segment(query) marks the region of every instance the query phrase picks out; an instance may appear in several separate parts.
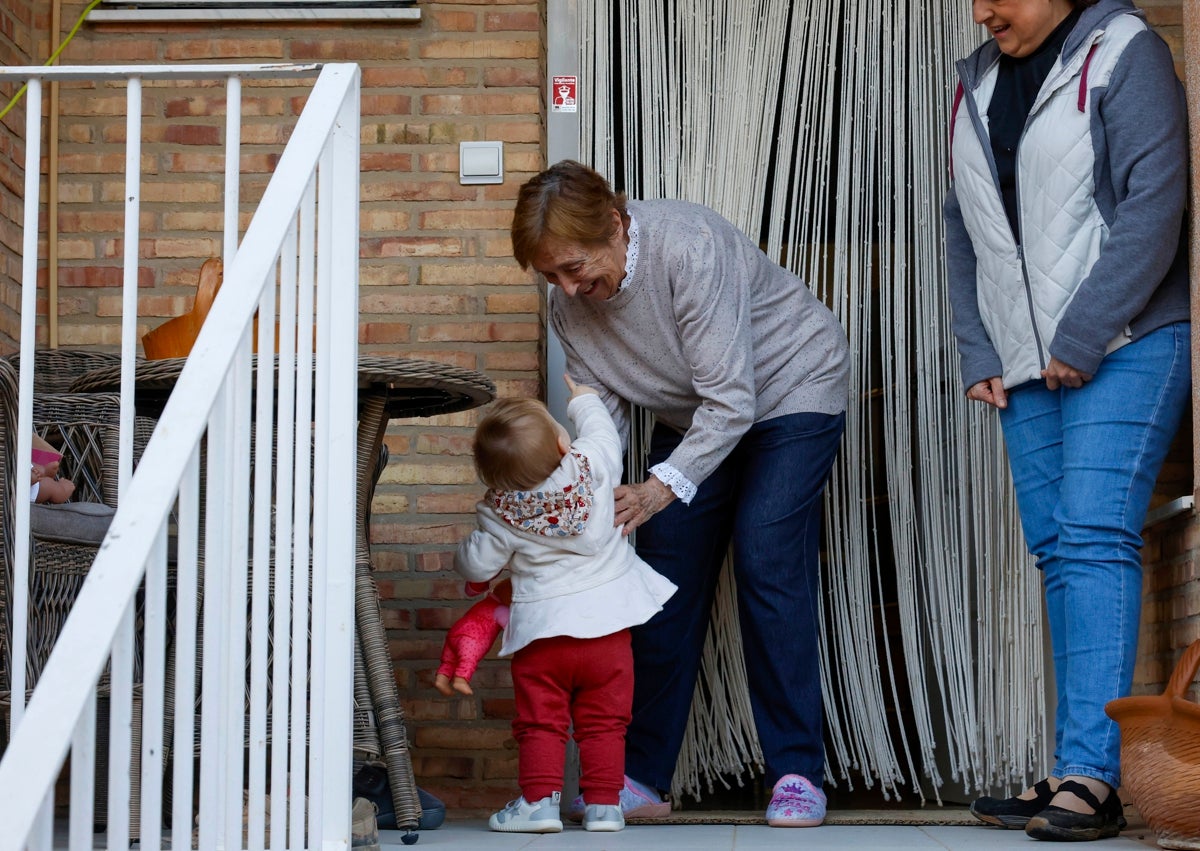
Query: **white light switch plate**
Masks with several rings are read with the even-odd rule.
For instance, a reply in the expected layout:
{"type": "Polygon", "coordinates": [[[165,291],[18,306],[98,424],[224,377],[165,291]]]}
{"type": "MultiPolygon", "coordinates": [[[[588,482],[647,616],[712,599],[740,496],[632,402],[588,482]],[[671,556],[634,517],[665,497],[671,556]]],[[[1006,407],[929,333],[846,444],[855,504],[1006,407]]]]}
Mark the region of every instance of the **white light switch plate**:
{"type": "Polygon", "coordinates": [[[480,142],[460,142],[460,184],[498,184],[503,182],[503,143],[499,141],[482,141],[480,142]]]}

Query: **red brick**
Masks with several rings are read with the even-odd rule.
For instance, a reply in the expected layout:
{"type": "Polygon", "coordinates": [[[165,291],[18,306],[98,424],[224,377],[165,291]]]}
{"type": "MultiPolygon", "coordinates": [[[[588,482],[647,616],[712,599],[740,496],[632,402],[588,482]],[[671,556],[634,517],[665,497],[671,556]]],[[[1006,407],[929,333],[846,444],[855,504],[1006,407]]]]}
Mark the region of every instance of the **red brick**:
{"type": "Polygon", "coordinates": [[[538,314],[541,308],[542,300],[537,293],[503,293],[486,296],[486,309],[488,314],[538,314]]]}
{"type": "Polygon", "coordinates": [[[484,718],[493,719],[512,719],[515,715],[515,706],[512,698],[494,698],[482,701],[482,714],[484,718]]]}
{"type": "Polygon", "coordinates": [[[418,748],[425,749],[447,748],[454,749],[487,750],[515,750],[515,745],[509,725],[476,727],[466,730],[437,725],[426,725],[416,731],[415,743],[418,748]]]}
{"type": "Polygon", "coordinates": [[[485,138],[498,140],[508,143],[540,144],[542,137],[542,129],[539,124],[531,122],[515,121],[495,121],[486,123],[483,134],[485,138]]]}
{"type": "Polygon", "coordinates": [[[521,322],[495,323],[444,323],[417,328],[417,339],[421,342],[440,341],[473,342],[504,341],[537,341],[541,334],[541,325],[535,323],[521,322]]]}
{"type": "Polygon", "coordinates": [[[360,170],[364,172],[378,171],[393,172],[406,172],[412,169],[412,158],[410,153],[394,151],[385,152],[364,152],[360,159],[360,170]]]}
{"type": "Polygon", "coordinates": [[[488,351],[484,357],[484,371],[489,373],[493,371],[528,371],[535,372],[539,370],[541,363],[541,358],[537,352],[522,349],[513,351],[488,351]]]}
{"type": "Polygon", "coordinates": [[[415,614],[415,625],[417,629],[423,630],[446,631],[468,610],[469,604],[457,607],[419,608],[415,614]]]}
{"type": "Polygon", "coordinates": [[[537,38],[508,38],[453,39],[433,40],[424,43],[419,49],[419,57],[424,60],[452,59],[463,60],[477,59],[504,60],[537,59],[540,52],[540,46],[537,38]]]}
{"type": "Polygon", "coordinates": [[[495,286],[529,286],[531,277],[530,273],[522,270],[515,263],[501,261],[476,265],[458,264],[423,264],[421,268],[420,280],[422,284],[445,286],[449,285],[464,286],[490,285],[495,286]]]}
{"type": "Polygon", "coordinates": [[[468,434],[450,434],[443,431],[422,433],[417,439],[416,451],[421,454],[470,456],[472,452],[472,436],[468,434]]]}
{"type": "Polygon", "coordinates": [[[377,537],[380,541],[404,544],[453,544],[462,539],[469,530],[467,525],[459,523],[455,524],[377,523],[373,521],[371,527],[372,541],[377,537]]]}
{"type": "Polygon", "coordinates": [[[518,756],[514,753],[505,757],[488,756],[483,761],[483,778],[489,780],[509,778],[516,778],[518,774],[518,756]]]}
{"type": "Polygon", "coordinates": [[[426,88],[434,87],[441,88],[468,87],[477,83],[479,76],[479,69],[468,67],[452,67],[417,65],[389,65],[380,67],[367,67],[362,69],[362,85],[364,89],[373,89],[399,87],[426,88]]]}
{"type": "Polygon", "coordinates": [[[360,107],[362,116],[381,115],[389,116],[398,115],[406,115],[412,112],[412,100],[411,96],[399,94],[369,94],[362,97],[360,107]]]}
{"type": "Polygon", "coordinates": [[[535,93],[504,94],[489,93],[477,95],[472,94],[452,95],[422,95],[419,99],[421,113],[427,115],[519,115],[536,114],[540,107],[539,95],[535,93]]]}
{"type": "Polygon", "coordinates": [[[199,39],[183,41],[168,40],[163,47],[163,57],[166,62],[207,61],[217,56],[229,61],[236,59],[243,60],[255,59],[267,61],[284,59],[283,40],[276,38],[224,38],[222,39],[199,39]]]}
{"type": "Polygon", "coordinates": [[[436,30],[442,31],[465,32],[473,32],[479,29],[479,17],[477,13],[472,11],[440,11],[435,9],[430,17],[436,30]]]}
{"type": "Polygon", "coordinates": [[[447,571],[453,569],[454,552],[449,551],[441,552],[425,552],[417,555],[417,570],[427,572],[434,572],[447,571]]]}
{"type": "Polygon", "coordinates": [[[360,326],[359,342],[365,345],[372,344],[385,344],[406,343],[411,339],[411,326],[405,323],[389,322],[366,322],[360,326]]]}
{"type": "Polygon", "coordinates": [[[414,771],[419,776],[430,774],[442,777],[450,777],[468,779],[473,777],[475,760],[467,757],[426,756],[414,751],[412,762],[414,771]]]}
{"type": "Polygon", "coordinates": [[[474,507],[479,498],[477,494],[465,493],[431,493],[417,496],[417,511],[422,514],[469,514],[474,512],[474,507]]]}
{"type": "Polygon", "coordinates": [[[517,31],[538,32],[542,29],[541,16],[536,12],[493,12],[485,15],[484,27],[487,32],[517,31]]]}
{"type": "Polygon", "coordinates": [[[465,201],[474,199],[477,194],[475,187],[466,187],[444,180],[414,178],[414,179],[394,179],[386,183],[367,183],[362,186],[361,198],[363,202],[390,201],[465,201]]]}
{"type": "Polygon", "coordinates": [[[223,145],[224,135],[223,128],[215,125],[173,124],[165,128],[165,141],[173,144],[184,145],[197,145],[216,146],[223,145]]]}

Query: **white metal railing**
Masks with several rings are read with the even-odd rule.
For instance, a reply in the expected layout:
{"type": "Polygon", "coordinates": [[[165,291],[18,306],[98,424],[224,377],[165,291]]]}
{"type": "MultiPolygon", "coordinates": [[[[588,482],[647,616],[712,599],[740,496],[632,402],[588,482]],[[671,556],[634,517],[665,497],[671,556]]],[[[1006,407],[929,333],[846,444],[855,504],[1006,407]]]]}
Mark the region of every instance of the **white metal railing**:
{"type": "Polygon", "coordinates": [[[27,707],[23,706],[29,571],[29,506],[18,499],[13,609],[11,740],[0,764],[0,849],[50,847],[53,837],[54,786],[69,750],[71,758],[68,840],[71,848],[92,848],[96,707],[105,690],[110,704],[107,847],[124,849],[135,835],[143,847],[202,848],[346,848],[349,844],[354,546],[360,70],[350,63],[319,66],[193,66],[8,68],[0,76],[28,80],[18,457],[30,457],[33,385],[41,96],[44,79],[126,80],[128,92],[119,508],[27,707]],[[227,110],[223,284],[135,472],[133,467],[142,80],[226,80],[227,110]],[[237,229],[242,78],[318,77],[241,243],[237,229]],[[169,837],[162,828],[165,753],[173,750],[169,837]],[[265,353],[278,321],[278,355],[252,353],[255,315],[265,353]],[[141,633],[135,638],[134,605],[144,587],[141,633]],[[137,690],[132,677],[135,652],[141,652],[143,677],[137,690]],[[168,678],[174,682],[174,703],[166,706],[168,678]],[[110,685],[99,686],[107,665],[110,685]]]}

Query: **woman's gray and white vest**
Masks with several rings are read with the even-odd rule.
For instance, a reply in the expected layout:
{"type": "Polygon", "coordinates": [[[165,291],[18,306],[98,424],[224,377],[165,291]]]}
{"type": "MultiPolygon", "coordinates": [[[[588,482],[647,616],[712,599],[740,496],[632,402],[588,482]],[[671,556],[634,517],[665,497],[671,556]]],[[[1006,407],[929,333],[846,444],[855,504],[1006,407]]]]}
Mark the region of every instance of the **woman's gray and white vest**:
{"type": "MultiPolygon", "coordinates": [[[[985,70],[975,88],[955,99],[951,144],[952,175],[964,222],[976,252],[978,302],[983,324],[1003,364],[1003,383],[1007,389],[1038,378],[1050,358],[1048,349],[1063,314],[1100,253],[1110,231],[1094,201],[1096,159],[1092,133],[1092,92],[1107,85],[1116,63],[1132,38],[1147,28],[1143,20],[1131,13],[1111,17],[1102,29],[1094,30],[1064,65],[1061,58],[1050,71],[1032,107],[1018,147],[1017,198],[1021,245],[1016,241],[1004,210],[989,140],[987,111],[998,76],[999,61],[985,70]]],[[[1130,341],[1128,328],[1108,344],[1109,353],[1130,341]]]]}

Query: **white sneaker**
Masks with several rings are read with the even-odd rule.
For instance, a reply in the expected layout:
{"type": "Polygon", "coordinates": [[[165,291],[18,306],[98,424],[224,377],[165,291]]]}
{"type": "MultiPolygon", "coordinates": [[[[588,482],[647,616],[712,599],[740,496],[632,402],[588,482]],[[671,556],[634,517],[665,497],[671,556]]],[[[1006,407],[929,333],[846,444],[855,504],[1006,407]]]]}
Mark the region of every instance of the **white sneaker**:
{"type": "Polygon", "coordinates": [[[355,851],[380,851],[379,836],[377,820],[378,806],[373,802],[363,797],[357,797],[353,800],[351,816],[351,848],[355,851]]]}
{"type": "Polygon", "coordinates": [[[560,793],[556,791],[549,796],[532,803],[525,800],[523,796],[507,804],[505,808],[491,816],[489,820],[489,828],[494,831],[507,832],[550,833],[561,832],[563,827],[559,814],[560,793]]]}
{"type": "Polygon", "coordinates": [[[620,805],[586,804],[583,819],[583,826],[586,831],[607,832],[613,832],[622,830],[626,824],[620,805]]]}

